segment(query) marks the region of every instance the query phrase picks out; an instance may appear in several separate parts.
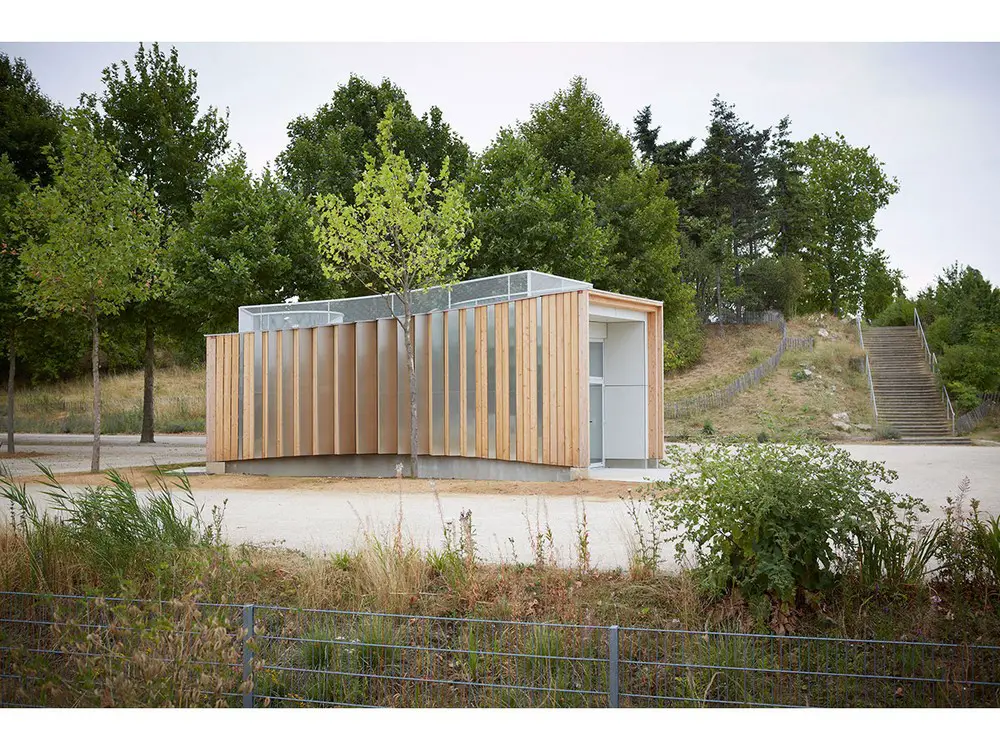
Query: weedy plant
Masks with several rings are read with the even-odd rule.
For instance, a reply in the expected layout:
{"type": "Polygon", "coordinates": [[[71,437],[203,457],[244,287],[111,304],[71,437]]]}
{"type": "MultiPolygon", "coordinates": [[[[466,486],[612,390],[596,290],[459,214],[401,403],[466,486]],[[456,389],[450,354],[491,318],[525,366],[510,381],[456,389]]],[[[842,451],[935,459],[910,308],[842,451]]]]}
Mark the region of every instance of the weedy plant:
{"type": "Polygon", "coordinates": [[[630,559],[630,573],[635,578],[647,578],[656,573],[660,563],[660,549],[663,539],[652,505],[642,493],[635,493],[630,490],[622,497],[625,504],[627,514],[632,524],[633,534],[630,539],[631,552],[630,559]]]}
{"type": "Polygon", "coordinates": [[[672,470],[668,480],[654,483],[646,491],[668,541],[674,541],[677,560],[682,561],[690,546],[696,559],[698,575],[706,592],[717,596],[736,586],[747,598],[767,594],[785,606],[793,603],[799,591],[819,591],[831,587],[856,553],[858,540],[889,529],[908,534],[916,523],[916,510],[927,510],[920,500],[884,489],[898,477],[883,464],[854,460],[846,450],[829,446],[743,443],[724,445],[705,444],[692,449],[676,446],[668,449],[665,464],[672,470]]]}

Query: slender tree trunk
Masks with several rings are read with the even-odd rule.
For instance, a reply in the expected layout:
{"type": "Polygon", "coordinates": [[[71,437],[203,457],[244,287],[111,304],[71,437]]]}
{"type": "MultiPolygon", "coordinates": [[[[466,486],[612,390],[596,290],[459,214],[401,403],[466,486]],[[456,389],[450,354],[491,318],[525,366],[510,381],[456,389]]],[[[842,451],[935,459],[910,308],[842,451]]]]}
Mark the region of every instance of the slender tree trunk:
{"type": "Polygon", "coordinates": [[[716,296],[717,310],[719,321],[719,325],[720,335],[724,336],[724,328],[723,313],[721,305],[721,265],[716,265],[716,296]]]}
{"type": "Polygon", "coordinates": [[[411,456],[410,467],[410,476],[415,479],[419,476],[417,388],[416,383],[414,342],[411,335],[412,327],[412,317],[407,310],[404,325],[404,332],[406,347],[410,402],[410,452],[411,456]]]}
{"type": "Polygon", "coordinates": [[[15,451],[14,427],[15,421],[14,411],[15,403],[15,389],[16,355],[16,346],[13,332],[11,332],[11,337],[9,345],[9,369],[7,391],[7,453],[12,455],[15,451]]]}
{"type": "Polygon", "coordinates": [[[152,321],[148,313],[145,319],[144,385],[143,398],[143,410],[140,443],[154,443],[154,329],[152,321]]]}
{"type": "Polygon", "coordinates": [[[92,364],[93,386],[93,439],[91,472],[96,473],[100,471],[100,446],[101,424],[101,401],[99,367],[99,324],[97,315],[93,312],[92,317],[92,364]]]}

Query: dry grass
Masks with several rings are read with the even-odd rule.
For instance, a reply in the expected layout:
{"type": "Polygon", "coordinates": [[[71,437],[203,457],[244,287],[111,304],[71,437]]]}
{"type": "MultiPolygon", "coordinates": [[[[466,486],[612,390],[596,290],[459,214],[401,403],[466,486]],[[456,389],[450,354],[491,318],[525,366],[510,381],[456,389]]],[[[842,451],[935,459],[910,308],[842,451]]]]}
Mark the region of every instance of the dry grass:
{"type": "Polygon", "coordinates": [[[781,337],[779,328],[766,325],[720,327],[716,325],[708,325],[706,329],[706,338],[703,353],[698,362],[690,368],[681,372],[669,373],[665,376],[665,401],[672,401],[696,395],[724,386],[765,360],[775,352],[780,342],[781,337]]]}
{"type": "Polygon", "coordinates": [[[842,433],[832,426],[831,414],[847,411],[852,424],[873,422],[866,376],[850,368],[850,359],[861,355],[854,322],[810,316],[790,321],[787,327],[788,335],[794,337],[815,337],[816,345],[813,351],[789,351],[783,358],[778,369],[757,387],[738,395],[728,406],[691,417],[666,421],[666,434],[674,438],[697,435],[710,422],[716,435],[755,438],[763,433],[771,440],[794,439],[812,439],[846,441],[865,439],[873,434],[854,430],[850,433],[842,433]],[[815,373],[810,380],[796,381],[792,375],[805,365],[815,373]],[[818,337],[817,332],[821,326],[830,333],[829,338],[818,337]]]}
{"type": "MultiPolygon", "coordinates": [[[[20,389],[16,395],[15,411],[18,432],[85,433],[92,431],[92,380],[86,377],[69,381],[20,389]]],[[[203,368],[192,369],[173,367],[157,369],[154,384],[155,416],[158,432],[204,432],[205,391],[205,373],[203,368]]],[[[143,388],[143,372],[136,372],[102,376],[102,431],[107,434],[127,434],[140,432],[143,388]]],[[[0,417],[6,418],[6,402],[0,405],[0,417]]]]}

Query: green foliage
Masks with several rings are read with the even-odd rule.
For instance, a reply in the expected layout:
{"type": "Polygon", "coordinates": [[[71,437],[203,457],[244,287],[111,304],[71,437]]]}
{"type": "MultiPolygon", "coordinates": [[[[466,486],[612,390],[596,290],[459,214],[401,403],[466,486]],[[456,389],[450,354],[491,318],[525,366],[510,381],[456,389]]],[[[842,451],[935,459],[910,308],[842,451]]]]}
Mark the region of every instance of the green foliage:
{"type": "Polygon", "coordinates": [[[908,326],[913,325],[915,304],[903,296],[896,298],[879,313],[873,320],[873,325],[878,326],[908,326]]]}
{"type": "Polygon", "coordinates": [[[160,225],[152,195],[141,182],[132,181],[117,168],[110,150],[95,137],[83,112],[78,110],[69,116],[61,140],[62,159],[57,161],[49,149],[52,184],[21,197],[18,216],[25,280],[20,290],[39,312],[50,315],[83,314],[90,318],[116,314],[127,302],[147,296],[148,284],[141,282],[153,263],[160,225]]]}
{"type": "Polygon", "coordinates": [[[670,371],[685,368],[695,363],[699,359],[704,348],[705,338],[704,329],[697,315],[693,302],[688,302],[686,311],[664,318],[664,371],[670,371]]]}
{"type": "Polygon", "coordinates": [[[858,540],[884,530],[912,530],[916,509],[927,510],[919,500],[884,489],[897,475],[882,464],[855,460],[843,449],[827,446],[744,443],[731,445],[708,444],[692,449],[676,446],[669,449],[665,463],[672,471],[668,479],[651,485],[651,500],[669,540],[674,541],[679,563],[691,549],[705,590],[717,595],[734,586],[750,597],[766,594],[790,605],[798,592],[828,589],[857,549],[858,540]]]}
{"type": "Polygon", "coordinates": [[[415,116],[404,91],[386,78],[377,86],[352,73],[347,83],[336,89],[330,102],[322,106],[310,117],[298,117],[288,125],[289,146],[276,158],[280,173],[288,185],[301,196],[307,198],[331,194],[338,196],[349,204],[355,201],[355,186],[367,171],[369,158],[379,166],[384,155],[378,140],[380,124],[390,105],[396,114],[391,127],[391,142],[415,165],[425,165],[430,175],[439,176],[447,162],[449,174],[459,179],[465,174],[470,158],[468,146],[452,130],[437,107],[433,107],[419,119],[415,116]]]}
{"type": "Polygon", "coordinates": [[[36,80],[23,59],[16,58],[12,61],[7,54],[0,52],[0,155],[6,156],[13,168],[14,173],[19,180],[29,183],[36,178],[47,185],[52,171],[44,149],[57,147],[60,129],[59,108],[40,89],[36,80]]]}
{"type": "Polygon", "coordinates": [[[860,585],[867,590],[898,591],[905,586],[916,586],[922,583],[930,571],[931,562],[941,553],[944,542],[944,530],[942,524],[934,523],[916,532],[904,525],[881,522],[877,529],[859,537],[855,567],[860,585]]]}
{"type": "MultiPolygon", "coordinates": [[[[805,183],[809,202],[815,207],[813,237],[809,248],[813,303],[831,311],[855,310],[866,293],[865,275],[885,268],[879,251],[871,249],[877,235],[875,215],[899,189],[898,181],[884,172],[884,166],[868,149],[851,146],[841,133],[833,137],[815,135],[801,145],[801,157],[806,169],[805,183]]],[[[871,289],[871,306],[876,307],[876,300],[894,286],[890,281],[878,280],[879,290],[871,289]]],[[[880,310],[865,310],[871,315],[880,310]]]]}
{"type": "Polygon", "coordinates": [[[144,178],[164,212],[167,223],[185,224],[204,186],[214,162],[228,147],[228,121],[220,117],[215,107],[209,107],[201,115],[197,86],[197,73],[180,65],[176,47],[166,55],[156,43],[148,50],[140,43],[132,64],[124,60],[105,69],[101,75],[105,90],[100,96],[92,95],[83,98],[94,113],[96,135],[113,147],[118,162],[125,171],[137,177],[144,178]]]}
{"type": "Polygon", "coordinates": [[[311,210],[303,199],[280,185],[267,169],[260,177],[254,176],[247,166],[245,156],[240,152],[209,176],[200,201],[195,205],[189,227],[176,232],[171,248],[172,261],[180,284],[176,296],[179,306],[196,315],[201,333],[235,329],[238,306],[281,302],[294,295],[303,300],[330,297],[333,289],[323,274],[318,250],[309,225],[311,210]]]}
{"type": "Polygon", "coordinates": [[[592,280],[607,263],[610,237],[598,224],[593,199],[576,190],[569,175],[554,171],[530,142],[505,128],[476,162],[468,177],[469,196],[477,235],[481,241],[481,249],[472,261],[474,276],[487,276],[527,269],[531,269],[583,280],[592,280]]]}
{"type": "MultiPolygon", "coordinates": [[[[469,248],[463,241],[473,225],[463,185],[450,183],[447,159],[436,181],[432,181],[426,165],[415,172],[404,154],[394,150],[391,142],[394,114],[391,106],[380,124],[377,138],[381,159],[368,156],[365,172],[355,187],[355,200],[353,206],[337,194],[331,194],[317,198],[318,217],[315,222],[314,236],[324,256],[324,271],[335,280],[359,279],[379,292],[398,295],[405,308],[409,310],[412,292],[425,287],[449,282],[463,275],[469,248]]],[[[473,252],[478,243],[472,241],[473,252]]]]}

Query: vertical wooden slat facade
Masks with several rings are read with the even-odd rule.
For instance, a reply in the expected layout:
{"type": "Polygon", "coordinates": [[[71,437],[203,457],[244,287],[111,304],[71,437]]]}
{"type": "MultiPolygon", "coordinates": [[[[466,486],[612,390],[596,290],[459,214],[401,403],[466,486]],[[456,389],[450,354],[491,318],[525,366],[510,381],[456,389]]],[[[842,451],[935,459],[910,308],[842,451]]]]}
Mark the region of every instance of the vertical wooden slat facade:
{"type": "MultiPolygon", "coordinates": [[[[416,316],[413,339],[417,372],[420,452],[515,461],[581,467],[589,464],[589,295],[599,296],[605,305],[613,295],[582,290],[461,309],[444,314],[416,316]],[[436,429],[444,431],[434,439],[434,409],[445,409],[436,429]]],[[[206,425],[208,461],[221,461],[301,455],[408,454],[409,388],[402,331],[394,320],[383,320],[271,332],[208,336],[206,346],[206,425]]],[[[662,308],[647,302],[648,390],[648,458],[663,457],[662,308]]]]}

